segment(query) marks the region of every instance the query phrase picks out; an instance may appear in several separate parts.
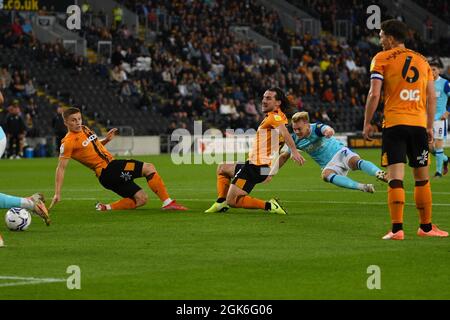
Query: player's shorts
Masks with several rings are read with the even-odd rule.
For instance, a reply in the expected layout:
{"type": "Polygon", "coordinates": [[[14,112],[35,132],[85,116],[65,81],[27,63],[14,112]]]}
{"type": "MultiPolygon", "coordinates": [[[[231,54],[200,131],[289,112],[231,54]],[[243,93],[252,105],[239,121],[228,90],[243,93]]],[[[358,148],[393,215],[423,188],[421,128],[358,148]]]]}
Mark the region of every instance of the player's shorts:
{"type": "Polygon", "coordinates": [[[359,155],[355,153],[348,148],[346,147],[342,147],[333,157],[326,165],[323,170],[333,170],[338,175],[346,176],[351,169],[349,166],[349,163],[350,159],[356,156],[359,157],[359,155]]]}
{"type": "Polygon", "coordinates": [[[6,138],[5,134],[2,128],[0,126],[0,158],[2,157],[6,148],[7,141],[6,138]]]}
{"type": "Polygon", "coordinates": [[[433,129],[434,139],[443,140],[445,140],[447,137],[447,120],[435,120],[433,125],[433,129]]]}
{"type": "Polygon", "coordinates": [[[235,175],[231,183],[235,185],[248,193],[250,193],[256,184],[263,182],[268,176],[271,168],[267,165],[259,166],[249,163],[247,160],[244,164],[240,163],[236,164],[235,171],[235,175]]]}
{"type": "Polygon", "coordinates": [[[406,157],[408,157],[409,162],[409,166],[415,168],[424,167],[428,165],[429,156],[428,135],[425,128],[417,126],[399,125],[383,129],[382,138],[382,153],[381,166],[385,167],[389,165],[400,163],[406,163],[406,157]]]}
{"type": "Polygon", "coordinates": [[[137,192],[141,190],[141,187],[136,184],[133,180],[142,176],[143,162],[131,159],[131,160],[112,160],[105,169],[103,169],[99,177],[99,181],[105,188],[114,192],[124,198],[132,198],[137,192]]]}

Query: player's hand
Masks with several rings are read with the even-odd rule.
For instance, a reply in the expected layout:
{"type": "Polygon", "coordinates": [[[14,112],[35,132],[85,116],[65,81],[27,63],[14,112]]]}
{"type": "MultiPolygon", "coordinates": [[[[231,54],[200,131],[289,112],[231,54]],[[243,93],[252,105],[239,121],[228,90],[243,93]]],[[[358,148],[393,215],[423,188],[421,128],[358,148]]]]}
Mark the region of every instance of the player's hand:
{"type": "Polygon", "coordinates": [[[362,133],[365,140],[372,141],[371,135],[372,136],[374,132],[374,129],[372,125],[370,124],[366,124],[364,128],[362,133]]]}
{"type": "Polygon", "coordinates": [[[429,144],[432,144],[434,140],[434,138],[433,129],[431,128],[432,129],[427,129],[428,141],[429,144]]]}
{"type": "Polygon", "coordinates": [[[112,140],[115,136],[118,130],[117,128],[112,128],[114,129],[109,130],[106,136],[106,139],[108,142],[112,140]]]}
{"type": "Polygon", "coordinates": [[[268,183],[271,181],[273,176],[272,175],[268,175],[267,177],[263,182],[263,184],[268,183]]]}
{"type": "Polygon", "coordinates": [[[323,133],[326,138],[328,138],[332,137],[335,133],[334,129],[332,128],[327,128],[324,133],[323,133]]]}
{"type": "Polygon", "coordinates": [[[61,199],[60,195],[55,194],[53,197],[52,201],[48,209],[48,210],[52,209],[52,208],[55,204],[61,200],[61,199]]]}
{"type": "Polygon", "coordinates": [[[303,165],[305,162],[305,160],[297,150],[294,151],[296,152],[292,152],[291,158],[300,165],[303,165]]]}

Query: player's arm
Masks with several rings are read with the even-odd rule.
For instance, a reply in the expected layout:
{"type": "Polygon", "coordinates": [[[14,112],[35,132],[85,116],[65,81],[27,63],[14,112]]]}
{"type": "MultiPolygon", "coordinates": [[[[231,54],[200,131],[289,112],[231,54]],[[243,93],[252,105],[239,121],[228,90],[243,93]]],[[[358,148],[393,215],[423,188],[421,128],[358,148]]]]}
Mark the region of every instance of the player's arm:
{"type": "Polygon", "coordinates": [[[288,130],[284,124],[281,125],[276,128],[279,130],[283,137],[287,146],[288,146],[291,151],[292,157],[294,161],[301,165],[303,165],[305,161],[305,160],[300,154],[296,147],[295,143],[288,130]]]}
{"type": "Polygon", "coordinates": [[[1,91],[0,92],[0,105],[3,104],[4,100],[4,98],[1,91]]]}
{"type": "Polygon", "coordinates": [[[103,145],[105,145],[111,141],[115,136],[118,130],[117,128],[112,128],[114,129],[109,130],[105,138],[100,141],[103,145]]]}
{"type": "Polygon", "coordinates": [[[324,125],[321,129],[322,134],[327,138],[331,138],[335,133],[334,129],[331,127],[327,125],[324,125]]]}
{"type": "Polygon", "coordinates": [[[381,79],[373,78],[371,81],[370,87],[366,102],[364,123],[363,136],[366,140],[371,140],[370,136],[373,134],[373,128],[371,124],[374,114],[378,106],[381,94],[382,83],[381,79]]]}
{"type": "Polygon", "coordinates": [[[53,207],[53,205],[60,201],[61,199],[61,191],[63,184],[64,180],[65,170],[70,159],[60,157],[59,160],[58,165],[56,169],[55,180],[55,193],[50,206],[49,209],[53,207]]]}
{"type": "Polygon", "coordinates": [[[279,170],[289,159],[291,155],[290,152],[286,151],[287,152],[282,152],[275,161],[274,160],[269,174],[264,183],[266,183],[270,182],[273,176],[277,174],[279,170]]]}
{"type": "Polygon", "coordinates": [[[288,151],[284,151],[279,155],[275,161],[274,160],[275,165],[273,165],[269,174],[271,176],[276,175],[278,171],[289,159],[291,155],[292,154],[288,151]]]}
{"type": "Polygon", "coordinates": [[[427,95],[427,130],[429,143],[433,143],[433,128],[434,120],[436,109],[436,96],[434,86],[434,80],[429,80],[427,84],[427,91],[426,89],[427,95]]]}

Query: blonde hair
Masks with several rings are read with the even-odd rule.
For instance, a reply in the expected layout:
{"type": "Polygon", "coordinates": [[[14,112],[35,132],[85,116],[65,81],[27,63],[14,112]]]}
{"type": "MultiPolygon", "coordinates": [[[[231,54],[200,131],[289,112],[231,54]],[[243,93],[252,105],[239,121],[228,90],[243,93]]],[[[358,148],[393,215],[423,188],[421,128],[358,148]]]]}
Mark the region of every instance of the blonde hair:
{"type": "Polygon", "coordinates": [[[296,112],[292,117],[292,122],[295,123],[296,123],[302,120],[308,122],[309,122],[309,116],[307,112],[296,112]]]}

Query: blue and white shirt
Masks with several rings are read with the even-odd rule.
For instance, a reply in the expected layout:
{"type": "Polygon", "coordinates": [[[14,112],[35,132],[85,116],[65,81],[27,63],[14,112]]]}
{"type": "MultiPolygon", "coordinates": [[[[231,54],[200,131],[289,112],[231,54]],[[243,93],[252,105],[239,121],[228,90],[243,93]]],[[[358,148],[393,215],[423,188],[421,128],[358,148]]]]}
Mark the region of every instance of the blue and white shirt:
{"type": "Polygon", "coordinates": [[[436,96],[437,99],[436,106],[435,120],[439,120],[442,116],[447,110],[447,103],[448,99],[450,96],[450,85],[449,81],[441,77],[438,77],[438,79],[434,81],[436,96]]]}
{"type": "MultiPolygon", "coordinates": [[[[321,123],[311,123],[310,126],[311,132],[309,136],[299,139],[295,133],[292,134],[292,137],[296,145],[297,149],[307,152],[311,156],[315,162],[317,162],[322,169],[329,163],[336,153],[344,147],[344,144],[340,141],[333,137],[327,138],[323,134],[326,129],[331,127],[321,123]]],[[[287,151],[291,154],[291,149],[287,151]]]]}

